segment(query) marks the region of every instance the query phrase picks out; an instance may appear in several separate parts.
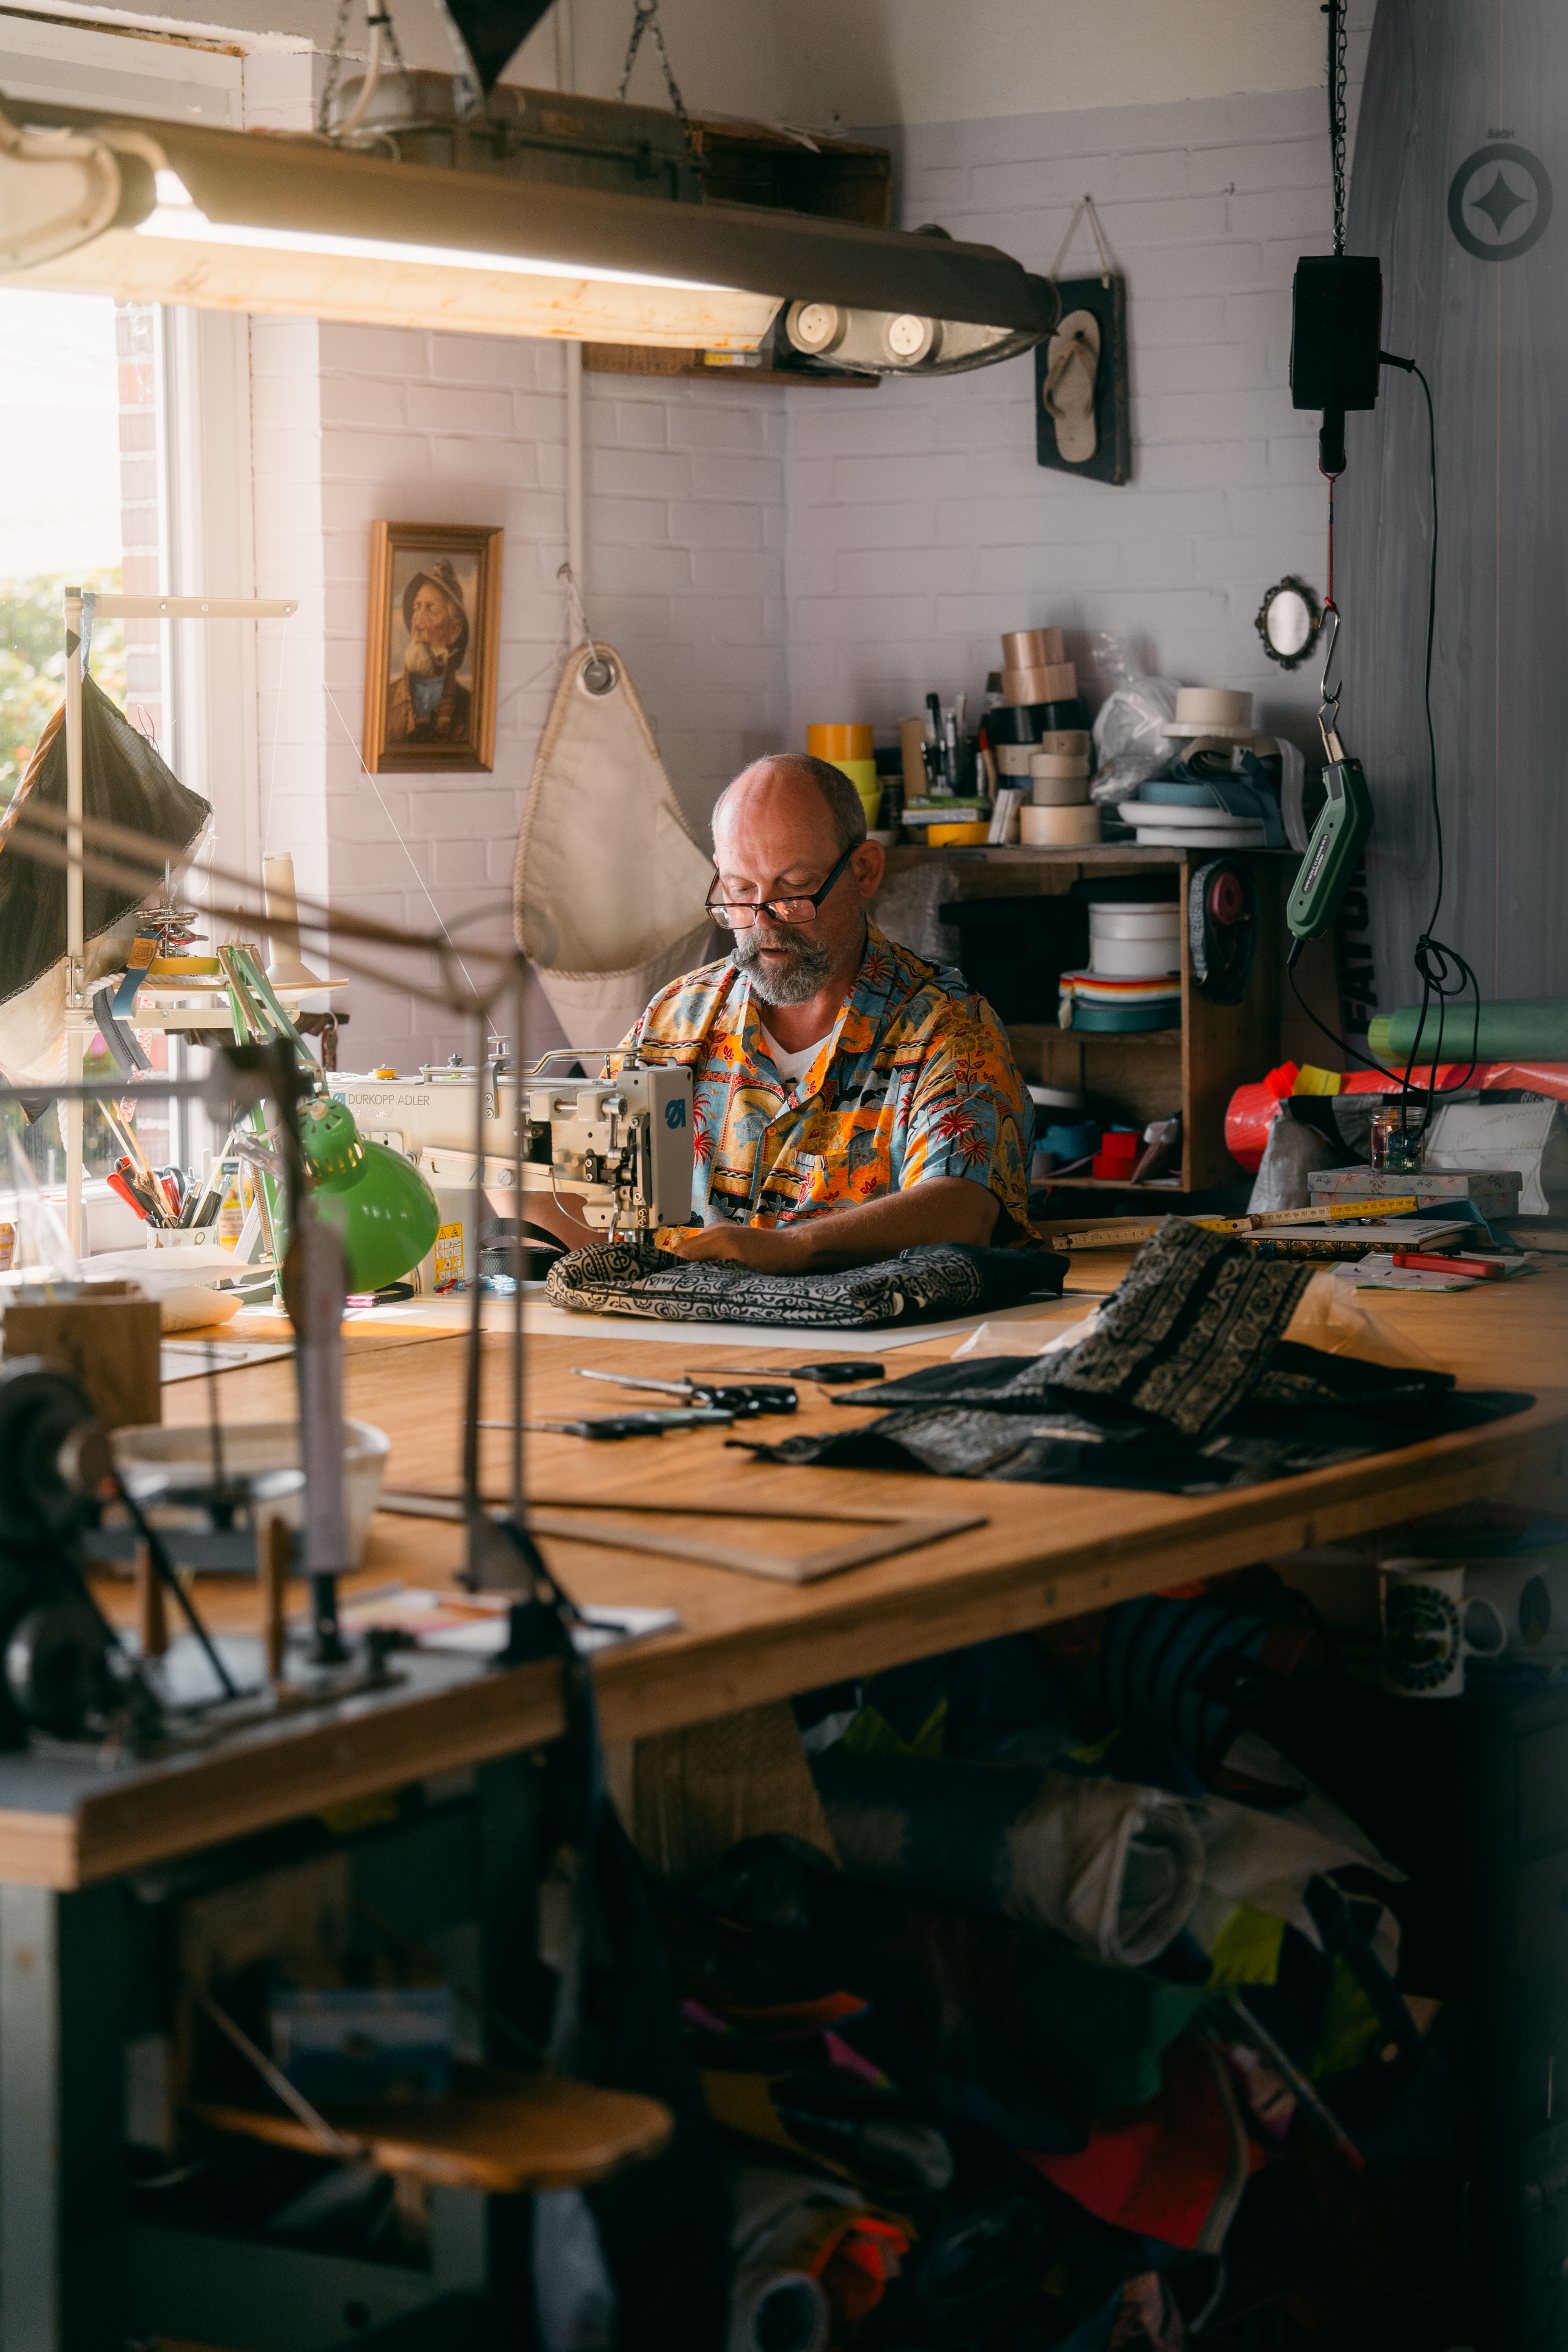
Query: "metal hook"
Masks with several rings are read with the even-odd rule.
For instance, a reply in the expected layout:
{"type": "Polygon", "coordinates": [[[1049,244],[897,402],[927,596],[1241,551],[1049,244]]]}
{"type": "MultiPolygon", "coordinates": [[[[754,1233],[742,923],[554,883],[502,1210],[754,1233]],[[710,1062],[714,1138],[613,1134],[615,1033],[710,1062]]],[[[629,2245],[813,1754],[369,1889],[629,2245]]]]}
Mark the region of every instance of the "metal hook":
{"type": "Polygon", "coordinates": [[[1333,663],[1341,624],[1339,609],[1331,600],[1325,600],[1322,618],[1326,628],[1326,639],[1320,687],[1321,697],[1319,720],[1330,761],[1342,756],[1337,746],[1337,731],[1342,679],[1330,686],[1330,672],[1333,663]]]}

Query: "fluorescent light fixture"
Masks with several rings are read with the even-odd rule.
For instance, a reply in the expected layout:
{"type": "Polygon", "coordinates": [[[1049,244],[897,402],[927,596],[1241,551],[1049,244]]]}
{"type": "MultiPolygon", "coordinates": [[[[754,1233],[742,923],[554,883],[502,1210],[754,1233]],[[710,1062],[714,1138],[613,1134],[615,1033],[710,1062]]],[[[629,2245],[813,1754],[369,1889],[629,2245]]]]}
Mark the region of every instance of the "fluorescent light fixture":
{"type": "Polygon", "coordinates": [[[683,278],[483,250],[214,221],[202,212],[174,172],[161,170],[154,176],[156,200],[153,211],[136,226],[134,234],[204,244],[384,263],[406,264],[678,289],[697,294],[732,294],[737,290],[683,278]]]}
{"type": "Polygon", "coordinates": [[[385,159],[302,136],[241,133],[195,124],[123,118],[0,99],[0,280],[142,300],[453,331],[741,352],[755,352],[784,301],[828,303],[958,325],[1000,348],[1021,349],[1051,331],[1059,309],[1054,288],[994,248],[757,206],[700,204],[385,159]]]}

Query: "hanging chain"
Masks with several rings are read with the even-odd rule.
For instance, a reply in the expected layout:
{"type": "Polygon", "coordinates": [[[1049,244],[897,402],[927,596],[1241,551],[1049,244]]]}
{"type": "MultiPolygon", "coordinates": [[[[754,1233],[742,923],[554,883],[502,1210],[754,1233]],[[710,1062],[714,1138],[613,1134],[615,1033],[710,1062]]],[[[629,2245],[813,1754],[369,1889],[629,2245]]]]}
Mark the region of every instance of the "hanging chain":
{"type": "Polygon", "coordinates": [[[395,24],[386,0],[383,0],[381,15],[384,26],[384,36],[395,72],[406,84],[408,78],[408,68],[396,32],[395,24]]]}
{"type": "Polygon", "coordinates": [[[349,17],[353,0],[340,0],[330,57],[317,110],[316,128],[319,134],[328,134],[332,106],[335,100],[343,65],[349,17]]]}
{"type": "Polygon", "coordinates": [[[633,24],[617,97],[617,102],[625,102],[635,63],[645,31],[650,35],[658,51],[673,110],[689,142],[690,138],[690,126],[682,96],[674,76],[658,16],[658,0],[634,0],[633,24]]]}
{"type": "MultiPolygon", "coordinates": [[[[354,0],[340,0],[329,63],[317,111],[316,127],[318,133],[335,138],[331,127],[331,119],[344,66],[348,20],[354,0]]],[[[367,26],[381,27],[395,71],[406,84],[408,69],[386,0],[367,0],[367,26]]]]}
{"type": "Polygon", "coordinates": [[[1334,226],[1333,253],[1337,258],[1344,254],[1346,191],[1345,163],[1347,105],[1347,36],[1344,0],[1329,0],[1323,11],[1328,18],[1328,103],[1333,189],[1334,226]]]}

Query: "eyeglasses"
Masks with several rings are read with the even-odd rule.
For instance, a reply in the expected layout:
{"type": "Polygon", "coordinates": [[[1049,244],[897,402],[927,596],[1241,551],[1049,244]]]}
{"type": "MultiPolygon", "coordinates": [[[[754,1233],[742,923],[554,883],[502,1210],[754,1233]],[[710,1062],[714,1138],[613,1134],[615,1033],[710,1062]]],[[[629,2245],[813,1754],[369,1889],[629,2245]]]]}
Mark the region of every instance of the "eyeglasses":
{"type": "Polygon", "coordinates": [[[781,923],[801,925],[815,921],[818,909],[847,866],[857,845],[852,845],[840,857],[818,889],[812,895],[755,900],[715,901],[710,892],[706,907],[715,922],[731,930],[750,929],[763,913],[781,923]]]}

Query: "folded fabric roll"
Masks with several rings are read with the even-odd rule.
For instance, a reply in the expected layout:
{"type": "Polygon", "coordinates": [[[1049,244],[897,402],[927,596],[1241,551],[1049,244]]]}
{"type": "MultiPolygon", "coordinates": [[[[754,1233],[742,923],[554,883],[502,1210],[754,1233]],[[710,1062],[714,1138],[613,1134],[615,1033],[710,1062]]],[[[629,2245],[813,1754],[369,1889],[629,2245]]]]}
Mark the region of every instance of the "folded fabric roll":
{"type": "Polygon", "coordinates": [[[828,2342],[832,2315],[827,2298],[819,2283],[804,2271],[774,2267],[764,2261],[752,2267],[737,2269],[732,2278],[729,2352],[823,2352],[828,2342]]]}
{"type": "Polygon", "coordinates": [[[853,1876],[937,1901],[1000,1913],[1035,1928],[1048,1930],[1106,1959],[1136,1966],[1155,1957],[1179,1933],[1198,1899],[1204,1877],[1204,1845],[1181,1801],[1159,1790],[1078,1779],[1043,1769],[857,1757],[831,1749],[814,1759],[814,1773],[843,1866],[853,1876]]]}
{"type": "Polygon", "coordinates": [[[745,2162],[733,2169],[731,2250],[734,2260],[729,2352],[821,2352],[835,2326],[848,2329],[863,2324],[901,2267],[912,2240],[907,2225],[868,2205],[858,2189],[810,2173],[745,2162]]]}
{"type": "Polygon", "coordinates": [[[1068,1260],[1037,1250],[987,1250],[955,1244],[921,1244],[874,1266],[797,1275],[763,1275],[732,1262],[684,1260],[646,1241],[590,1245],[554,1262],[546,1276],[545,1298],[561,1308],[592,1314],[626,1314],[669,1321],[873,1328],[956,1317],[1023,1303],[1032,1297],[1060,1297],[1068,1260]]]}

